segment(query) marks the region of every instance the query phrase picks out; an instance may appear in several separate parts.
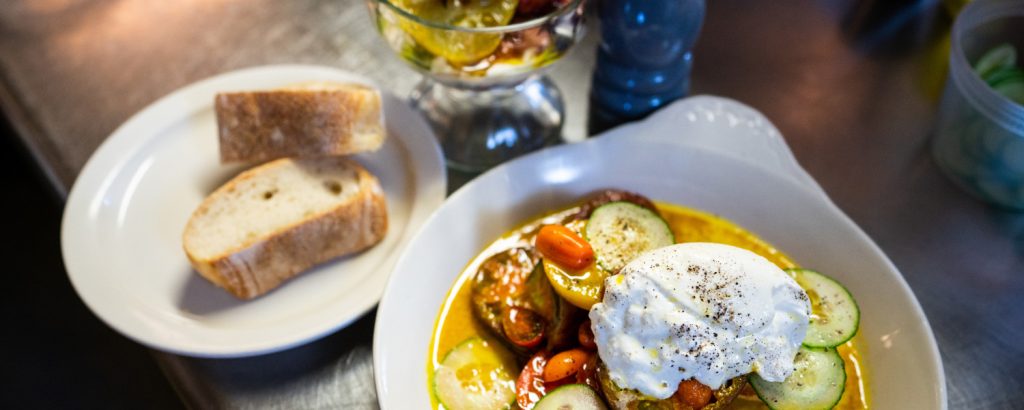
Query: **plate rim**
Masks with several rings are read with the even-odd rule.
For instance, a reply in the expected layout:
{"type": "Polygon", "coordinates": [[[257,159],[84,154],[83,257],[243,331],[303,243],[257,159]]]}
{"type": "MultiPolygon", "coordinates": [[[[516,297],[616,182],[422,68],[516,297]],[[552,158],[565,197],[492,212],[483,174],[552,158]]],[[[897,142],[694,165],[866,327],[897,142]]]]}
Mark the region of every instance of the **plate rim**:
{"type": "MultiPolygon", "coordinates": [[[[445,198],[447,177],[441,148],[431,128],[406,102],[364,75],[326,66],[299,64],[281,64],[249,67],[217,74],[177,88],[140,109],[111,132],[90,156],[79,172],[67,198],[61,220],[61,254],[67,275],[77,295],[93,314],[109,327],[128,338],[145,346],[170,353],[203,358],[238,358],[272,353],[298,346],[318,339],[345,327],[362,317],[378,303],[388,282],[385,278],[373,293],[352,302],[337,302],[351,305],[349,314],[334,320],[320,320],[303,327],[304,332],[298,332],[266,342],[247,343],[244,347],[227,344],[183,343],[178,339],[169,341],[157,336],[144,334],[110,313],[92,292],[87,273],[96,263],[84,260],[82,246],[75,243],[89,236],[91,220],[98,194],[105,191],[113,179],[122,172],[137,150],[152,140],[154,132],[133,132],[138,129],[165,129],[167,124],[178,121],[212,105],[212,99],[207,103],[198,103],[196,98],[219,91],[238,88],[223,85],[255,78],[250,89],[268,88],[263,84],[279,79],[286,82],[300,82],[315,78],[360,82],[371,85],[380,91],[383,101],[382,112],[392,106],[410,115],[403,115],[403,121],[412,121],[422,135],[405,135],[400,139],[411,177],[412,200],[409,206],[409,223],[391,251],[383,256],[379,270],[388,276],[405,246],[445,198]]],[[[391,120],[385,115],[385,125],[391,120]]]]}
{"type": "MultiPolygon", "coordinates": [[[[839,207],[832,200],[803,167],[791,156],[796,167],[788,171],[773,167],[767,167],[754,160],[727,155],[719,150],[690,144],[682,144],[685,149],[693,149],[732,160],[774,176],[809,194],[819,196],[827,210],[839,218],[869,250],[883,262],[897,283],[900,292],[909,297],[912,307],[911,316],[921,323],[927,340],[927,354],[936,370],[936,391],[942,409],[948,409],[948,391],[944,366],[933,329],[917,297],[901,272],[887,255],[869,235],[839,207]],[[806,175],[796,175],[797,170],[806,175]]],[[[507,169],[531,161],[537,161],[545,156],[557,156],[569,150],[587,150],[601,144],[609,144],[621,139],[638,137],[626,131],[642,130],[648,120],[638,122],[627,123],[581,142],[554,147],[526,155],[502,164],[471,180],[449,196],[444,203],[426,220],[412,239],[409,244],[420,242],[420,238],[449,203],[459,201],[471,191],[502,173],[508,174],[507,169]]],[[[385,326],[384,321],[396,304],[390,300],[398,279],[394,271],[406,264],[405,259],[409,257],[411,247],[407,246],[402,252],[390,275],[375,318],[373,347],[374,381],[381,407],[387,409],[387,388],[385,382],[387,363],[383,348],[386,341],[381,331],[385,326]]],[[[714,102],[752,113],[760,118],[765,126],[778,133],[773,123],[758,110],[732,99],[709,95],[697,95],[680,100],[673,104],[698,104],[705,101],[714,102]]],[[[788,145],[784,141],[780,148],[789,151],[788,145]]]]}

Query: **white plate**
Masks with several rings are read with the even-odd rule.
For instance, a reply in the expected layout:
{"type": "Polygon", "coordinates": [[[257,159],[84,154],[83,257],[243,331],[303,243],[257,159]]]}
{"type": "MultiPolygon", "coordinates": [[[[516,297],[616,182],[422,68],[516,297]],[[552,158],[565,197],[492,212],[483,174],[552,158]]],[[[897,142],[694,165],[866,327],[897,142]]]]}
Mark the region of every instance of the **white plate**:
{"type": "Polygon", "coordinates": [[[378,311],[374,344],[374,365],[377,390],[383,409],[428,408],[430,402],[425,370],[430,337],[440,306],[458,274],[477,253],[504,232],[540,214],[558,209],[597,189],[612,187],[637,191],[654,199],[695,207],[722,215],[757,233],[806,266],[821,269],[845,283],[856,297],[862,309],[861,332],[867,346],[863,353],[873,405],[877,408],[946,408],[944,374],[935,341],[922,310],[899,272],[877,246],[827,198],[820,188],[797,163],[776,129],[760,113],[733,101],[712,97],[694,97],[671,105],[644,122],[628,125],[586,142],[546,150],[497,167],[459,190],[430,218],[404,252],[391,277],[378,311]]]}
{"type": "Polygon", "coordinates": [[[308,81],[371,82],[362,77],[329,68],[310,66],[267,66],[224,74],[187,86],[155,102],[122,125],[100,147],[84,167],[69,196],[62,225],[62,247],[66,268],[74,287],[86,304],[107,324],[136,341],[161,350],[202,357],[232,357],[268,353],[306,342],[345,326],[377,303],[398,253],[420,225],[443,202],[446,186],[443,161],[435,138],[424,121],[402,101],[387,92],[382,92],[388,137],[381,150],[355,158],[379,178],[388,202],[389,229],[382,243],[358,255],[330,262],[303,274],[261,298],[242,302],[206,281],[191,269],[182,249],[181,236],[187,220],[206,195],[246,167],[219,164],[216,124],[212,104],[216,92],[274,88],[308,81]]]}

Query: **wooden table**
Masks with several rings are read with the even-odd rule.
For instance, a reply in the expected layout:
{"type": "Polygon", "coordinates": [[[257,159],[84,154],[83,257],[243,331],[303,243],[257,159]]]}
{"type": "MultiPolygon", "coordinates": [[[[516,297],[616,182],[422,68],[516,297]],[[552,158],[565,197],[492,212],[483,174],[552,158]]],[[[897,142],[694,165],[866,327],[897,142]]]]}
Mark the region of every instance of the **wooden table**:
{"type": "MultiPolygon", "coordinates": [[[[951,408],[1020,408],[1024,400],[1024,268],[1024,217],[985,206],[964,194],[941,176],[928,155],[928,141],[944,76],[943,33],[950,23],[932,1],[903,1],[912,12],[900,14],[897,6],[867,8],[873,2],[709,0],[707,19],[695,56],[692,91],[731,97],[761,110],[778,126],[807,170],[818,180],[835,202],[871,235],[901,269],[927,313],[943,354],[951,408]],[[888,15],[910,17],[905,20],[886,19],[888,15]]],[[[233,69],[273,63],[312,63],[337,67],[369,76],[400,95],[408,94],[420,76],[397,59],[373,30],[363,3],[350,0],[188,0],[166,1],[124,0],[12,0],[0,7],[0,105],[56,190],[64,196],[89,155],[122,121],[159,97],[196,80],[233,69]]],[[[376,408],[370,348],[374,316],[372,312],[349,327],[316,342],[284,352],[255,358],[224,360],[194,359],[154,351],[154,356],[189,407],[376,408]]],[[[597,38],[592,34],[549,72],[565,93],[568,109],[566,140],[583,139],[589,79],[597,38]]]]}

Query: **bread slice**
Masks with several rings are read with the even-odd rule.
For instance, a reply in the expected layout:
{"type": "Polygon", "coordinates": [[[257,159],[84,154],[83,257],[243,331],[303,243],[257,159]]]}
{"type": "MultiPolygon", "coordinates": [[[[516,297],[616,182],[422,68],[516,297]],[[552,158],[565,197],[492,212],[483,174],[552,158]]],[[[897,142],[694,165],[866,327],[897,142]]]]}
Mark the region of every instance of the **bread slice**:
{"type": "Polygon", "coordinates": [[[183,235],[184,249],[192,265],[202,276],[241,299],[250,299],[268,292],[286,280],[315,265],[336,257],[361,251],[379,242],[384,236],[388,225],[385,199],[378,180],[356,162],[345,158],[292,159],[287,158],[273,161],[241,173],[207,197],[190,218],[183,235]]]}
{"type": "Polygon", "coordinates": [[[285,157],[311,157],[336,156],[377,150],[385,139],[380,93],[372,88],[357,84],[311,83],[299,87],[265,91],[222,93],[215,96],[215,108],[218,126],[221,163],[256,162],[285,157]]]}

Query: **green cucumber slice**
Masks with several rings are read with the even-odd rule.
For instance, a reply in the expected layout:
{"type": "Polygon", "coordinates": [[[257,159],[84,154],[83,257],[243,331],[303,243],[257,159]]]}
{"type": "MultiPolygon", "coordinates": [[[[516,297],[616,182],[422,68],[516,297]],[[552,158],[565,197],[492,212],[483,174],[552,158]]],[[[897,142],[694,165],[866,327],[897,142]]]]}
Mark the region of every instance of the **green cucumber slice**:
{"type": "Polygon", "coordinates": [[[1016,50],[1011,44],[1002,44],[987,51],[975,64],[974,69],[982,79],[986,79],[991,73],[1004,68],[1015,67],[1017,56],[1016,50]]]}
{"type": "Polygon", "coordinates": [[[806,335],[803,341],[804,346],[821,348],[838,346],[850,340],[857,332],[859,325],[860,314],[858,306],[855,300],[848,290],[835,280],[815,271],[807,269],[787,269],[794,277],[799,286],[805,290],[810,298],[812,307],[810,322],[806,335]]]}
{"type": "Polygon", "coordinates": [[[567,384],[559,387],[548,393],[535,405],[534,410],[603,410],[607,409],[604,403],[595,391],[585,384],[567,384]]]}
{"type": "Polygon", "coordinates": [[[655,212],[629,202],[620,201],[605,204],[594,210],[585,227],[586,240],[593,246],[599,266],[610,272],[616,272],[643,252],[670,245],[675,242],[674,235],[666,222],[655,212]]]}
{"type": "Polygon", "coordinates": [[[1015,67],[1011,67],[1009,68],[1005,68],[994,71],[984,79],[989,86],[993,87],[997,87],[1002,84],[1024,81],[1024,71],[1015,67]]]}
{"type": "Polygon", "coordinates": [[[490,343],[483,339],[474,337],[461,343],[448,352],[435,372],[434,383],[435,394],[438,400],[446,409],[457,410],[487,410],[512,408],[515,398],[515,378],[516,368],[513,355],[499,343],[490,343]]]}
{"type": "Polygon", "coordinates": [[[784,382],[767,382],[755,373],[750,376],[751,385],[761,400],[773,410],[782,410],[799,409],[804,410],[831,409],[839,402],[845,389],[846,376],[843,358],[833,349],[813,349],[801,346],[794,361],[795,370],[784,382]]]}

